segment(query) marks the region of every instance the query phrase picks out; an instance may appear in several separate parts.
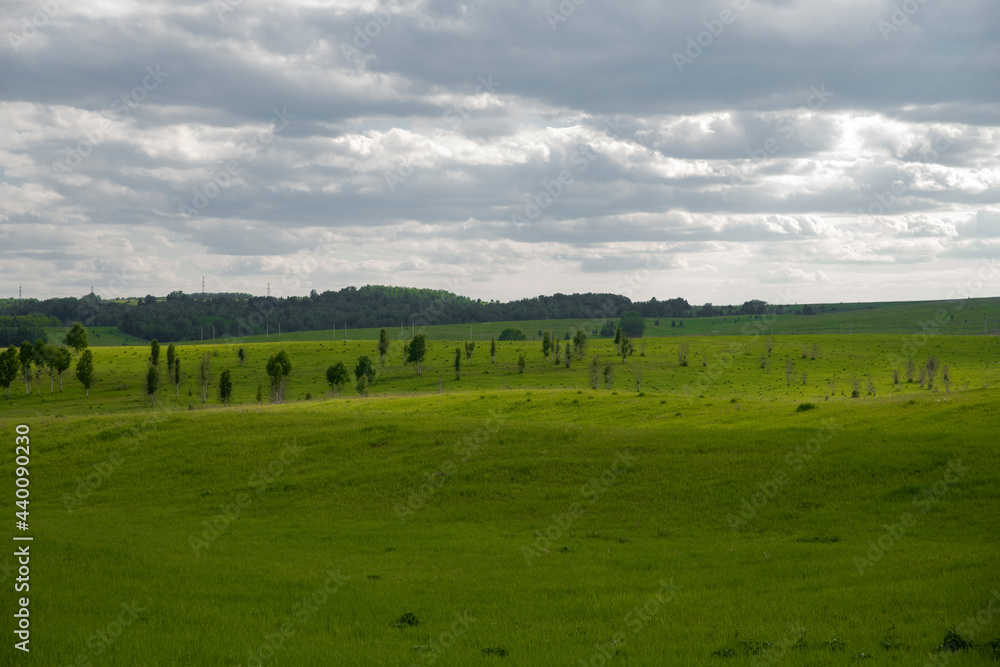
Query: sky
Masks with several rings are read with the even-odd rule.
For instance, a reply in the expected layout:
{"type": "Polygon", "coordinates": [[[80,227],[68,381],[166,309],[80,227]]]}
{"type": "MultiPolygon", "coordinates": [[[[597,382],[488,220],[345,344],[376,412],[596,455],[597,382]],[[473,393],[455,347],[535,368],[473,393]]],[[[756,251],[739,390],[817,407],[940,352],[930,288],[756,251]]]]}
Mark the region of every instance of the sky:
{"type": "Polygon", "coordinates": [[[505,301],[559,292],[614,292],[638,300],[684,297],[692,303],[796,303],[950,298],[961,284],[966,296],[1000,296],[1000,4],[993,0],[685,0],[323,1],[193,0],[4,0],[0,19],[0,297],[80,296],[93,290],[105,298],[202,290],[290,296],[371,283],[443,289],[475,298],[505,301]]]}

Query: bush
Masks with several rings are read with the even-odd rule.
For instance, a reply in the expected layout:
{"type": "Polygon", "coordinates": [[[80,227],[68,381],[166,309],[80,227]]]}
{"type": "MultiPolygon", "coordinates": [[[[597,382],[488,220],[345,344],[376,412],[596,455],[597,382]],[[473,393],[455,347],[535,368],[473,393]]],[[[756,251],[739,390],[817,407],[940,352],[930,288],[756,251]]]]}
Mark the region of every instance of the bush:
{"type": "Polygon", "coordinates": [[[520,329],[506,328],[501,333],[497,339],[501,341],[522,341],[527,340],[527,336],[520,329]]]}
{"type": "Polygon", "coordinates": [[[815,404],[806,402],[807,403],[800,403],[796,409],[797,412],[802,412],[816,409],[819,407],[815,404]]]}
{"type": "Polygon", "coordinates": [[[645,325],[644,318],[636,311],[629,311],[624,313],[620,321],[620,326],[623,332],[630,338],[639,338],[643,336],[645,325]]]}

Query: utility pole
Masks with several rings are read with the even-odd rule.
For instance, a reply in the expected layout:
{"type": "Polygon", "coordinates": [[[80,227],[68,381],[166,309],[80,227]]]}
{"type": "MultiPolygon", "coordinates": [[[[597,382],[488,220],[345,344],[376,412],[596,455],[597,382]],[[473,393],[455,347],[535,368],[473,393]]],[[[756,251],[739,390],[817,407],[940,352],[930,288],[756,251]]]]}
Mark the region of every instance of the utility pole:
{"type": "Polygon", "coordinates": [[[269,340],[269,323],[266,323],[266,340],[269,340]]]}

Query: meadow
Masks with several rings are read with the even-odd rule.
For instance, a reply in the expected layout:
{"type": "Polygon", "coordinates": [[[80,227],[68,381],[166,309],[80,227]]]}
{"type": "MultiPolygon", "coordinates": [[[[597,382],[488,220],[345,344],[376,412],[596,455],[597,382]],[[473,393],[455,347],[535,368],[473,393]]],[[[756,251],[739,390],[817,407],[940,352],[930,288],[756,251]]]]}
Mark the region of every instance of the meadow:
{"type": "MultiPolygon", "coordinates": [[[[921,322],[935,322],[938,333],[953,335],[1000,334],[1000,297],[945,301],[815,304],[816,314],[807,316],[794,314],[802,306],[793,306],[788,313],[767,315],[767,332],[778,335],[909,334],[920,327],[921,322]]],[[[507,328],[520,328],[530,340],[541,340],[541,331],[552,331],[561,338],[567,333],[571,336],[581,327],[593,338],[605,320],[554,319],[525,321],[422,326],[420,330],[430,340],[469,340],[484,344],[507,328]]],[[[645,338],[714,335],[743,336],[747,326],[755,321],[750,315],[679,318],[646,318],[645,338]]],[[[206,332],[207,340],[193,341],[184,344],[207,344],[272,343],[306,341],[320,342],[352,340],[378,340],[380,328],[307,331],[278,333],[278,326],[272,322],[270,333],[229,340],[221,337],[213,340],[211,332],[206,332]]],[[[149,342],[124,334],[113,327],[94,327],[90,342],[91,346],[126,345],[141,345],[149,342]]],[[[395,323],[385,327],[391,336],[408,338],[417,330],[408,324],[395,323]]],[[[52,328],[49,332],[50,342],[60,343],[68,329],[52,328]]]]}
{"type": "MultiPolygon", "coordinates": [[[[41,395],[25,396],[22,383],[0,405],[0,429],[11,438],[5,459],[13,497],[13,427],[26,423],[31,428],[32,652],[27,661],[6,642],[1,664],[78,665],[714,665],[988,665],[1000,660],[1000,459],[997,455],[1000,337],[923,334],[913,327],[890,334],[725,335],[645,338],[623,364],[609,340],[592,338],[582,360],[544,360],[539,341],[500,343],[496,364],[489,359],[489,341],[479,342],[456,380],[453,364],[458,340],[431,340],[422,375],[401,360],[398,340],[381,366],[373,340],[180,345],[181,387],[161,387],[153,407],[141,388],[149,348],[128,346],[94,347],[96,383],[88,398],[70,372],[54,394],[43,374],[41,395]],[[351,370],[362,353],[380,368],[368,398],[348,386],[334,399],[324,378],[325,367],[342,360],[351,370]],[[268,356],[282,348],[293,363],[284,405],[256,405],[255,394],[268,356]],[[933,355],[940,364],[933,389],[906,380],[905,358],[922,365],[933,355]],[[195,374],[202,354],[210,355],[213,380],[205,404],[195,374]],[[223,368],[234,375],[234,404],[220,406],[216,384],[223,368]],[[602,386],[591,389],[589,364],[599,354],[602,386]],[[603,367],[613,367],[613,385],[604,387],[603,367]],[[688,345],[687,366],[677,357],[680,345],[688,345]],[[237,347],[249,352],[241,367],[237,347]]],[[[11,581],[15,559],[0,556],[0,577],[11,581]]]]}

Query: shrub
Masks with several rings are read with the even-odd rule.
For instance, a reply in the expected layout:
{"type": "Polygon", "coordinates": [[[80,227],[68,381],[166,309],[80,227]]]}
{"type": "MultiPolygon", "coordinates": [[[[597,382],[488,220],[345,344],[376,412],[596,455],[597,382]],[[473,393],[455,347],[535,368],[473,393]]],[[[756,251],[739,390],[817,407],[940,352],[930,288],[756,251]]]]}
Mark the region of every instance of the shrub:
{"type": "Polygon", "coordinates": [[[527,340],[527,336],[520,329],[510,328],[506,328],[501,333],[497,339],[501,341],[522,341],[527,340]]]}

